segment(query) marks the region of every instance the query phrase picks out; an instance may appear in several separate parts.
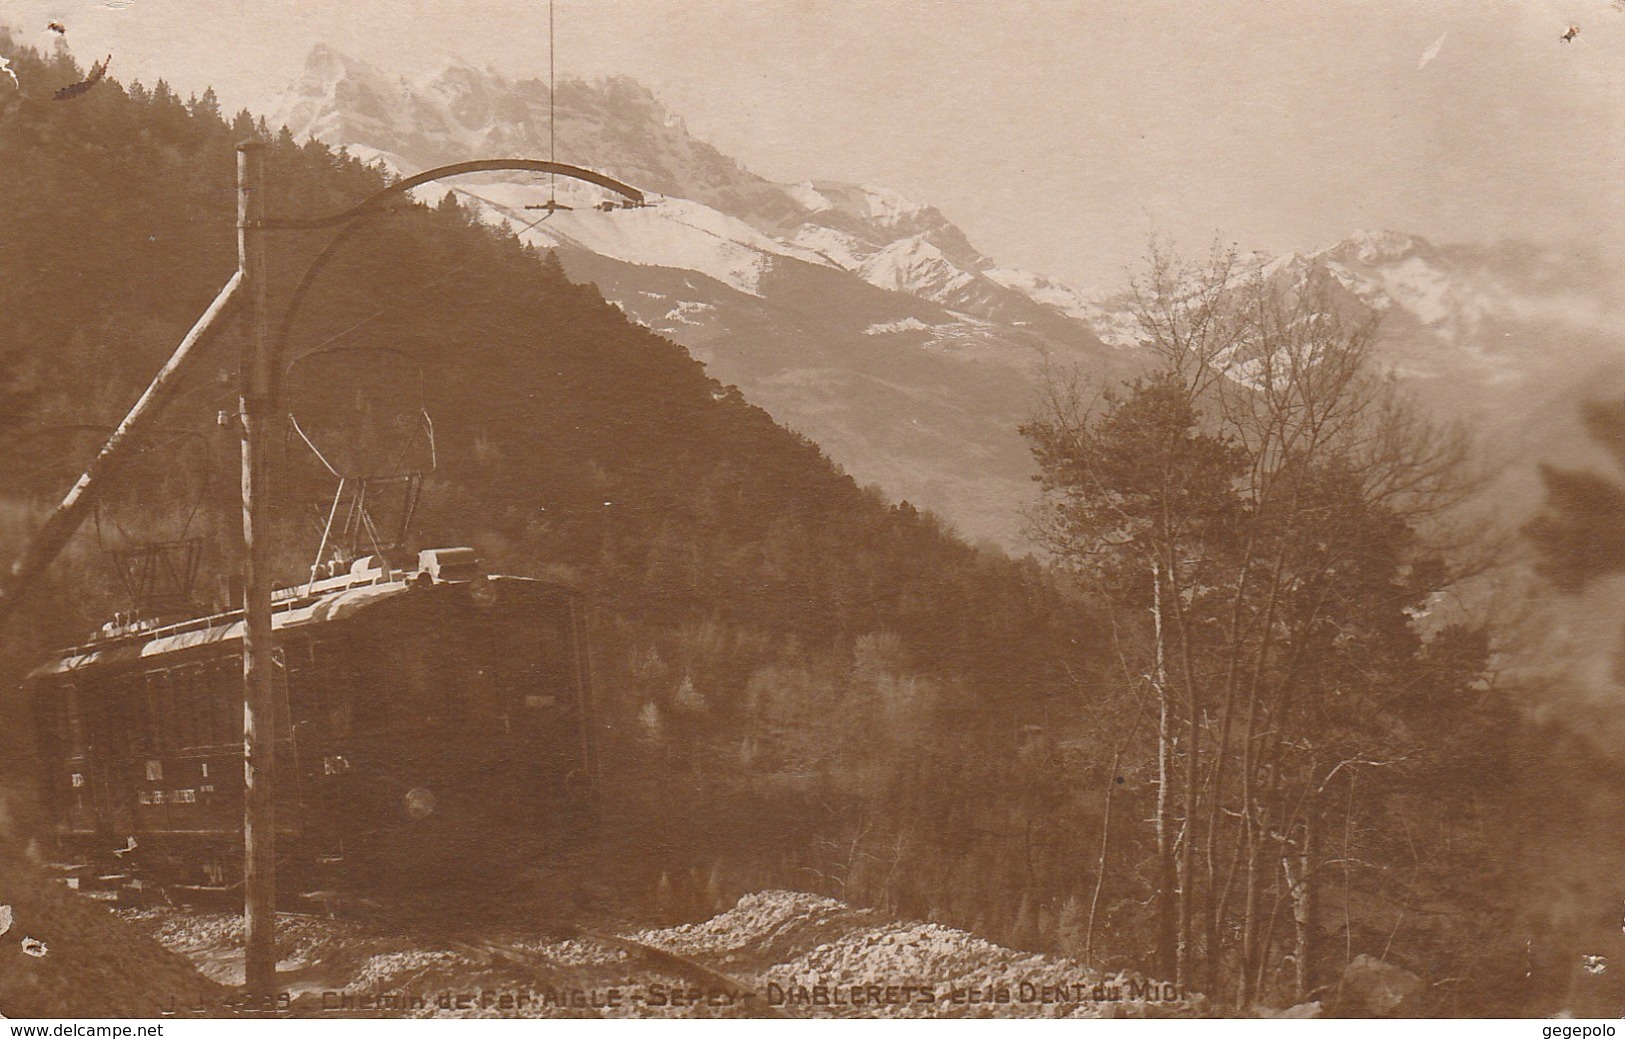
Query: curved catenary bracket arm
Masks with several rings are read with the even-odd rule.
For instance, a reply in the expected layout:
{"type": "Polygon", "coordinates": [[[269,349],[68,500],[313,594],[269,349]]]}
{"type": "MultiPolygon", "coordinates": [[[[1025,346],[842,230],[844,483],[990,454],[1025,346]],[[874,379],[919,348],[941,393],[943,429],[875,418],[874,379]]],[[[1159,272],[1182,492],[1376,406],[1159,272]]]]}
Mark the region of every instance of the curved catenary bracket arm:
{"type": "Polygon", "coordinates": [[[519,159],[493,159],[469,161],[428,170],[391,185],[348,210],[326,217],[303,219],[266,219],[260,226],[266,230],[309,230],[344,224],[340,231],[313,260],[296,286],[282,316],[272,348],[272,355],[280,365],[293,324],[316,277],[349,238],[371,218],[386,212],[385,204],[415,187],[440,179],[479,172],[522,171],[551,173],[581,180],[611,190],[641,206],[646,196],[639,189],[589,169],[543,160],[519,159]]]}
{"type": "Polygon", "coordinates": [[[482,172],[521,171],[548,173],[584,181],[617,193],[635,203],[643,203],[646,199],[640,190],[593,170],[545,160],[519,159],[491,159],[465,162],[431,169],[404,179],[383,189],[351,209],[324,217],[299,219],[291,218],[266,218],[259,223],[260,229],[268,231],[288,231],[313,230],[342,224],[367,215],[388,199],[429,182],[450,177],[482,172]]]}
{"type": "Polygon", "coordinates": [[[386,211],[381,207],[372,207],[351,220],[329,241],[308,266],[292,293],[282,315],[272,346],[272,356],[277,368],[278,382],[282,373],[282,361],[295,319],[301,311],[304,301],[317,277],[348,239],[365,226],[370,219],[386,211]]]}

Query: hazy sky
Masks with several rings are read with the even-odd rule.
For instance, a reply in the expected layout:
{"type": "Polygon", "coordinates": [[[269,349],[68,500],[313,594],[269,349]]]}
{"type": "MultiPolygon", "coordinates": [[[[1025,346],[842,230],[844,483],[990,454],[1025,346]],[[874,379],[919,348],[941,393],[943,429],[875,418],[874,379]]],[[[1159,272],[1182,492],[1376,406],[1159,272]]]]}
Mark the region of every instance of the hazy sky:
{"type": "MultiPolygon", "coordinates": [[[[1219,232],[1248,249],[1314,249],[1359,228],[1396,228],[1447,240],[1521,237],[1586,243],[1625,263],[1625,14],[1605,0],[1389,0],[1080,2],[1051,0],[556,0],[559,75],[625,73],[646,83],[702,137],[772,179],[842,178],[889,186],[943,209],[987,254],[1083,285],[1120,280],[1155,228],[1192,248],[1219,232]],[[1558,39],[1570,23],[1582,30],[1572,44],[1558,39]]],[[[0,15],[25,41],[48,45],[47,21],[62,20],[82,60],[112,52],[115,77],[167,80],[184,94],[212,83],[228,107],[268,108],[318,41],[408,76],[431,69],[453,54],[512,73],[546,75],[547,0],[0,0],[0,15]]],[[[590,166],[595,157],[559,155],[590,166]]]]}

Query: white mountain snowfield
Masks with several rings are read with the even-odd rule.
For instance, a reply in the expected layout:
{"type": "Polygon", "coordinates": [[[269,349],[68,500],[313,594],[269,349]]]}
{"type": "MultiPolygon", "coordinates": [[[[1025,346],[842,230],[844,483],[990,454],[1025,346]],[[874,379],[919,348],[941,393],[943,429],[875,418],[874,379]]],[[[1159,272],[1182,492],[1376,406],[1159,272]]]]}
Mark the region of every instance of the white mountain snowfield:
{"type": "MultiPolygon", "coordinates": [[[[1116,380],[1145,363],[1126,291],[1086,292],[984,256],[937,210],[881,187],[820,181],[779,184],[760,177],[688,134],[682,121],[633,80],[619,78],[557,85],[557,159],[608,173],[648,193],[649,207],[597,209],[610,195],[580,182],[527,174],[464,178],[454,188],[487,219],[509,223],[539,247],[555,249],[573,276],[592,281],[632,318],[685,346],[718,378],[816,441],[857,479],[942,514],[964,533],[1025,551],[1020,515],[1035,493],[1032,462],[1016,428],[1030,416],[1045,372],[1077,366],[1097,379],[1116,380]],[[552,214],[526,209],[551,197],[574,208],[552,214]]],[[[1302,278],[1312,265],[1326,269],[1360,305],[1384,315],[1383,362],[1418,385],[1448,383],[1447,409],[1495,411],[1509,396],[1619,360],[1625,345],[1625,296],[1615,275],[1591,260],[1519,244],[1440,246],[1401,232],[1363,232],[1318,251],[1248,261],[1270,278],[1302,278]]],[[[270,120],[404,173],[475,157],[546,156],[549,148],[548,87],[459,61],[408,80],[318,46],[270,120]]],[[[437,199],[443,186],[419,190],[437,199]]]]}
{"type": "Polygon", "coordinates": [[[604,212],[593,207],[602,197],[596,188],[585,191],[575,182],[558,191],[538,182],[503,181],[459,190],[466,200],[520,230],[523,238],[542,248],[573,246],[632,265],[680,268],[700,273],[744,293],[759,296],[760,280],[776,256],[813,264],[833,266],[828,260],[811,251],[773,239],[740,220],[685,198],[664,197],[650,207],[604,212]],[[523,207],[538,204],[538,198],[552,198],[576,208],[558,211],[533,227],[529,226],[540,218],[523,207]]]}

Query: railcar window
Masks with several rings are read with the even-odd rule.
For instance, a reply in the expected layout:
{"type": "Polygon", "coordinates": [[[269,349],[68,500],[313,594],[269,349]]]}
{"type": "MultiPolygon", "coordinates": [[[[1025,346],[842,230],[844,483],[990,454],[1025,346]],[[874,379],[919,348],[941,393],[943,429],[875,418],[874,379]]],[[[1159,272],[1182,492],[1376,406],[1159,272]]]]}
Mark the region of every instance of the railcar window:
{"type": "Polygon", "coordinates": [[[242,701],[242,665],[239,657],[226,657],[212,663],[203,677],[214,721],[216,742],[224,744],[240,739],[243,728],[242,701]]]}
{"type": "Polygon", "coordinates": [[[62,700],[64,704],[67,728],[67,744],[72,754],[83,755],[85,747],[85,740],[77,685],[69,684],[64,687],[62,700]]]}
{"type": "Polygon", "coordinates": [[[200,706],[194,669],[184,667],[170,669],[168,673],[170,692],[177,724],[177,744],[182,747],[207,745],[210,738],[209,720],[205,711],[199,711],[200,706]]]}
{"type": "Polygon", "coordinates": [[[411,618],[380,632],[375,651],[367,655],[368,670],[355,685],[356,715],[361,725],[407,732],[429,724],[444,732],[456,729],[488,727],[496,722],[500,700],[482,678],[482,670],[494,666],[505,670],[506,640],[496,634],[499,626],[484,618],[433,618],[411,618]]]}
{"type": "Polygon", "coordinates": [[[302,722],[313,718],[321,692],[320,685],[312,665],[312,645],[303,638],[293,638],[278,648],[278,672],[282,677],[279,693],[280,711],[289,717],[278,719],[279,728],[286,728],[289,718],[302,722]]]}
{"type": "Polygon", "coordinates": [[[178,748],[188,748],[207,745],[209,741],[209,721],[206,712],[200,712],[194,670],[188,667],[172,667],[167,670],[168,693],[172,704],[172,715],[175,721],[174,742],[178,748]]]}
{"type": "Polygon", "coordinates": [[[168,674],[169,689],[176,725],[176,743],[186,748],[210,745],[214,738],[206,692],[203,686],[199,669],[195,667],[171,669],[168,674]]]}
{"type": "Polygon", "coordinates": [[[51,698],[50,717],[54,726],[55,735],[64,756],[82,756],[84,752],[84,740],[77,698],[77,687],[71,683],[63,683],[56,691],[56,695],[51,698]]]}
{"type": "Polygon", "coordinates": [[[149,675],[144,674],[132,678],[145,721],[143,746],[146,751],[157,755],[168,741],[167,737],[171,729],[167,722],[159,688],[149,675]]]}
{"type": "Polygon", "coordinates": [[[325,714],[327,731],[332,738],[341,739],[349,737],[352,731],[352,713],[350,701],[346,698],[327,705],[325,714]]]}
{"type": "Polygon", "coordinates": [[[537,641],[543,668],[549,671],[561,671],[568,665],[568,641],[562,618],[548,618],[546,622],[540,625],[537,634],[537,641]]]}
{"type": "Polygon", "coordinates": [[[227,742],[230,734],[219,724],[205,669],[200,666],[192,666],[177,674],[177,684],[184,690],[186,709],[194,716],[199,745],[208,746],[227,742]]]}
{"type": "Polygon", "coordinates": [[[289,732],[292,689],[292,677],[289,670],[288,658],[282,647],[277,647],[273,652],[273,667],[272,680],[273,692],[272,729],[274,738],[283,738],[289,732]]]}
{"type": "Polygon", "coordinates": [[[550,616],[537,626],[534,636],[538,660],[538,678],[562,693],[568,692],[571,686],[573,675],[571,644],[564,617],[550,616]]]}
{"type": "Polygon", "coordinates": [[[435,628],[423,632],[420,637],[408,639],[400,645],[400,669],[395,675],[413,725],[419,720],[438,722],[458,719],[463,713],[465,694],[463,675],[464,662],[455,641],[444,629],[435,628]]]}
{"type": "Polygon", "coordinates": [[[65,748],[71,748],[73,744],[71,728],[71,697],[72,687],[64,684],[50,701],[50,720],[52,724],[55,737],[59,745],[65,748]]]}
{"type": "Polygon", "coordinates": [[[354,676],[349,654],[342,643],[329,640],[309,642],[308,651],[310,665],[303,694],[313,717],[317,719],[328,737],[338,739],[350,737],[353,728],[352,707],[354,676]]]}
{"type": "Polygon", "coordinates": [[[116,743],[126,741],[143,755],[157,754],[160,734],[158,720],[148,698],[142,674],[126,674],[115,679],[108,685],[108,733],[116,743]]]}
{"type": "Polygon", "coordinates": [[[148,672],[143,676],[149,714],[156,720],[160,736],[159,745],[169,749],[180,749],[191,745],[188,720],[185,712],[175,700],[173,685],[167,668],[148,672]]]}
{"type": "Polygon", "coordinates": [[[490,660],[482,659],[478,653],[472,653],[466,663],[466,692],[468,706],[477,717],[504,719],[506,706],[493,680],[490,660]]]}
{"type": "Polygon", "coordinates": [[[567,615],[556,609],[545,613],[514,618],[503,627],[499,642],[500,673],[507,692],[519,706],[537,708],[568,702],[574,696],[574,660],[567,615]]]}

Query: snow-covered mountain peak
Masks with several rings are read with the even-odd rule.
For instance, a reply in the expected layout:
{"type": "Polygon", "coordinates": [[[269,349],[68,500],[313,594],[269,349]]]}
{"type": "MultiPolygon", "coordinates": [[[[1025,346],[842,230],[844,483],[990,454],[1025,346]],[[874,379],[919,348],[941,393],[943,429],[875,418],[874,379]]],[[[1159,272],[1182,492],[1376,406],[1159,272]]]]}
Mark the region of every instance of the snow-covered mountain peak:
{"type": "MultiPolygon", "coordinates": [[[[360,155],[382,157],[403,169],[420,169],[473,157],[554,154],[561,161],[595,168],[657,195],[696,202],[715,211],[717,217],[702,220],[691,206],[669,214],[689,226],[666,237],[687,239],[695,228],[754,228],[755,237],[730,233],[732,246],[841,268],[875,285],[990,320],[1075,323],[1074,314],[982,274],[995,263],[972,246],[962,231],[936,209],[883,186],[826,181],[775,184],[689,134],[683,121],[643,84],[625,75],[559,82],[552,106],[544,82],[514,78],[459,58],[411,79],[389,75],[324,45],[312,50],[304,73],[275,116],[298,136],[310,135],[360,155]]],[[[739,276],[749,266],[729,261],[727,284],[755,286],[758,275],[739,276]]],[[[714,258],[716,249],[688,249],[682,255],[714,258]]],[[[1088,327],[1078,323],[1069,334],[1089,337],[1088,327]]],[[[613,255],[628,256],[635,252],[623,244],[613,255]]]]}
{"type": "Polygon", "coordinates": [[[418,88],[439,93],[453,103],[472,103],[482,105],[477,109],[466,109],[458,113],[460,121],[465,125],[478,125],[490,119],[490,111],[485,106],[493,95],[507,92],[511,87],[506,78],[491,67],[481,68],[461,57],[453,57],[444,66],[426,73],[414,84],[418,88]]]}
{"type": "Polygon", "coordinates": [[[1317,254],[1330,259],[1368,264],[1388,263],[1432,251],[1432,244],[1420,236],[1392,230],[1360,230],[1317,254]]]}
{"type": "MultiPolygon", "coordinates": [[[[348,56],[324,44],[318,44],[308,55],[300,76],[284,95],[284,108],[295,99],[322,99],[337,102],[341,84],[349,84],[353,90],[346,102],[353,103],[366,95],[362,91],[378,92],[380,88],[393,93],[390,77],[365,61],[348,56]]],[[[381,115],[386,114],[381,109],[368,114],[381,115]]]]}
{"type": "Polygon", "coordinates": [[[663,118],[670,112],[652,90],[635,78],[624,74],[609,74],[586,81],[578,79],[572,82],[585,83],[611,102],[644,110],[658,115],[663,118]]]}
{"type": "Polygon", "coordinates": [[[310,82],[331,85],[355,70],[366,70],[378,75],[377,70],[363,61],[346,55],[322,42],[313,47],[307,56],[300,83],[310,82]]]}
{"type": "Polygon", "coordinates": [[[858,266],[858,272],[870,283],[889,290],[923,295],[945,302],[971,282],[974,276],[954,266],[937,247],[920,235],[896,240],[867,258],[858,266]]]}
{"type": "Polygon", "coordinates": [[[332,82],[343,74],[344,55],[324,43],[317,43],[307,55],[304,67],[304,77],[320,81],[332,82]]]}
{"type": "MultiPolygon", "coordinates": [[[[620,209],[596,187],[560,179],[557,198],[571,207],[540,222],[526,208],[547,198],[548,186],[529,174],[459,182],[456,189],[486,219],[504,221],[532,243],[555,249],[572,276],[593,282],[631,317],[689,347],[714,373],[817,441],[857,477],[944,513],[969,533],[1012,539],[1013,518],[1032,493],[1030,455],[1016,431],[1030,411],[1034,388],[1052,362],[1078,365],[1105,382],[1136,371],[1149,359],[1126,284],[1091,293],[985,256],[940,210],[880,186],[819,180],[772,182],[689,133],[683,121],[643,84],[627,76],[561,81],[551,105],[547,83],[458,60],[404,78],[318,45],[276,116],[276,123],[407,172],[478,157],[549,155],[555,128],[559,161],[594,168],[646,191],[656,202],[648,208],[620,209]]],[[[1238,257],[1239,274],[1262,275],[1292,291],[1321,274],[1334,280],[1340,307],[1383,316],[1380,357],[1397,373],[1421,385],[1447,386],[1449,403],[1466,408],[1523,385],[1545,368],[1573,367],[1581,355],[1624,340],[1625,295],[1616,270],[1598,259],[1524,245],[1437,245],[1403,231],[1362,231],[1316,251],[1238,257]]]]}
{"type": "Polygon", "coordinates": [[[928,207],[906,197],[898,192],[885,188],[859,184],[856,189],[862,202],[865,217],[881,227],[893,227],[909,219],[918,218],[928,207]]]}
{"type": "Polygon", "coordinates": [[[884,246],[903,237],[926,235],[956,263],[974,269],[986,259],[965,240],[962,232],[933,207],[917,202],[894,190],[870,185],[828,181],[810,181],[785,188],[786,192],[805,209],[797,217],[853,234],[877,246],[884,246]]]}
{"type": "Polygon", "coordinates": [[[1298,270],[1304,266],[1304,258],[1294,251],[1272,258],[1256,256],[1250,264],[1244,264],[1244,268],[1255,264],[1261,276],[1267,280],[1276,277],[1284,272],[1298,270]]]}
{"type": "Polygon", "coordinates": [[[811,181],[807,180],[794,184],[785,186],[785,192],[797,204],[810,213],[817,213],[834,208],[834,203],[818,191],[811,181]]]}

